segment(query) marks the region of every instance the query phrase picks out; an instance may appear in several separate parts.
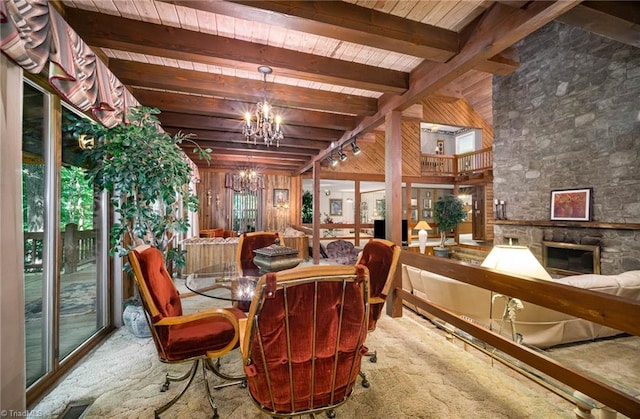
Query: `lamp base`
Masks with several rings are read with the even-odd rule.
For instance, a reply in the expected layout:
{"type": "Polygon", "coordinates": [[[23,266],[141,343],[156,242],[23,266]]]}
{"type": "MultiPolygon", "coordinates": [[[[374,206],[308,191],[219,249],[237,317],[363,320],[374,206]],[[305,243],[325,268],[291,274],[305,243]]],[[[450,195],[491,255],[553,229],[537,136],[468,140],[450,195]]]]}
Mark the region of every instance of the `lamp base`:
{"type": "Polygon", "coordinates": [[[420,253],[424,254],[426,249],[426,245],[428,234],[426,230],[422,229],[418,232],[419,247],[420,253]]]}

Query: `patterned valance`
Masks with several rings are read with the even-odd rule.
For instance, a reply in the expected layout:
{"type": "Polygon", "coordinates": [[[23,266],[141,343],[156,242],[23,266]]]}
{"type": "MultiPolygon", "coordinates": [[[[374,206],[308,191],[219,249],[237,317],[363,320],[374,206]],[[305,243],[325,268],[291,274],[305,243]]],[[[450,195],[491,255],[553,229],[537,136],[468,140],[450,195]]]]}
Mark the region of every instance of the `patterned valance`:
{"type": "Polygon", "coordinates": [[[0,47],[3,53],[13,60],[25,70],[34,74],[40,73],[48,63],[49,67],[49,83],[63,98],[83,112],[91,111],[95,118],[106,126],[111,127],[124,120],[128,107],[140,105],[137,101],[123,85],[46,0],[3,0],[0,4],[0,47]]]}

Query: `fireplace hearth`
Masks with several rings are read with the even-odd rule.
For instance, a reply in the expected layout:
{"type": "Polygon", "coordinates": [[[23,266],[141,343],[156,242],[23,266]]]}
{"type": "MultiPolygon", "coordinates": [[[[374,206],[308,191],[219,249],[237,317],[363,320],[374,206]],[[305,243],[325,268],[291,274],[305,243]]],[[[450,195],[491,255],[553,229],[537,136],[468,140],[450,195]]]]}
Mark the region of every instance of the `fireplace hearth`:
{"type": "Polygon", "coordinates": [[[564,275],[591,274],[600,274],[600,246],[596,245],[586,245],[560,242],[542,241],[542,251],[543,265],[549,272],[564,275]]]}

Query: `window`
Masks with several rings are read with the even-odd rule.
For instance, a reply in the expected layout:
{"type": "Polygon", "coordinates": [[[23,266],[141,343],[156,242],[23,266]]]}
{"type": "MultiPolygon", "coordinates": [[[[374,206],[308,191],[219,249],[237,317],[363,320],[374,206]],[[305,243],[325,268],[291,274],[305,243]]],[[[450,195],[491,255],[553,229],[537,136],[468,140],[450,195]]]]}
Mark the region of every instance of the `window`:
{"type": "Polygon", "coordinates": [[[233,196],[232,203],[232,215],[233,213],[232,226],[233,230],[240,234],[246,232],[252,232],[258,230],[261,224],[260,215],[258,209],[262,207],[259,203],[261,202],[262,191],[242,190],[244,191],[232,191],[233,196]]]}
{"type": "Polygon", "coordinates": [[[475,132],[472,130],[466,133],[456,136],[455,140],[456,148],[456,155],[463,154],[475,151],[475,132]]]}

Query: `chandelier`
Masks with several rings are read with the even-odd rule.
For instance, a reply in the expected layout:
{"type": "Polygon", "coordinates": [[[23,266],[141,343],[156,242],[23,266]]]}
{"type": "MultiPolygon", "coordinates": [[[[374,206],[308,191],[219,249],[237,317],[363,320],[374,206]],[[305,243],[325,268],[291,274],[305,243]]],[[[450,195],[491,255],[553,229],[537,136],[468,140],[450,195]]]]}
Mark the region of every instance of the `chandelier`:
{"type": "Polygon", "coordinates": [[[256,192],[259,190],[264,189],[264,180],[257,167],[252,166],[238,168],[237,173],[228,173],[225,177],[225,187],[232,189],[236,192],[256,192]]]}
{"type": "Polygon", "coordinates": [[[253,138],[253,145],[257,144],[257,140],[262,140],[266,146],[271,146],[275,141],[276,147],[279,147],[279,143],[284,137],[281,127],[281,119],[280,115],[274,115],[270,105],[267,101],[267,75],[272,73],[272,69],[267,66],[261,66],[257,69],[263,76],[263,99],[257,103],[253,116],[250,112],[245,113],[243,128],[243,132],[248,144],[253,138]]]}

